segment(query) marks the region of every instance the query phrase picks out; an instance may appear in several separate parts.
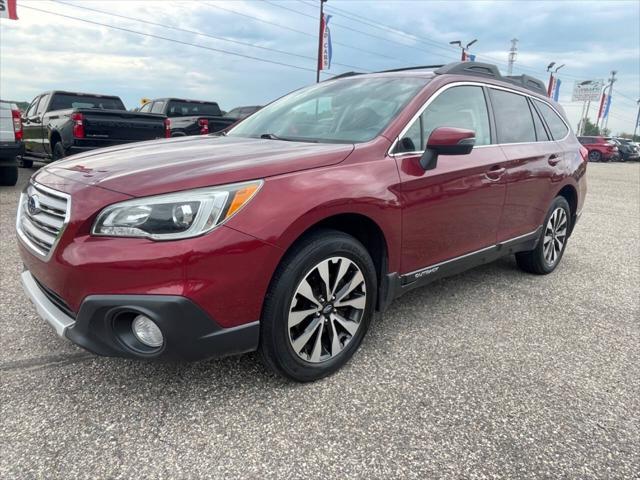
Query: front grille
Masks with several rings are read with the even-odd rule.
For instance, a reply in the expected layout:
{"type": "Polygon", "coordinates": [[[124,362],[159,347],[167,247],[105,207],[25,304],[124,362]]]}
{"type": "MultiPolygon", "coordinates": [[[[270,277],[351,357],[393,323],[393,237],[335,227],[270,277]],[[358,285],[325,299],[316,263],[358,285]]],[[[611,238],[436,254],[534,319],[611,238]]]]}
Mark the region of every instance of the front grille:
{"type": "Polygon", "coordinates": [[[60,236],[69,219],[70,201],[68,195],[31,182],[21,196],[17,216],[16,228],[20,237],[33,252],[46,259],[50,257],[60,236]]]}
{"type": "Polygon", "coordinates": [[[61,310],[70,317],[74,319],[76,318],[76,314],[60,296],[50,289],[42,284],[37,278],[33,277],[35,281],[48,299],[61,310]]]}

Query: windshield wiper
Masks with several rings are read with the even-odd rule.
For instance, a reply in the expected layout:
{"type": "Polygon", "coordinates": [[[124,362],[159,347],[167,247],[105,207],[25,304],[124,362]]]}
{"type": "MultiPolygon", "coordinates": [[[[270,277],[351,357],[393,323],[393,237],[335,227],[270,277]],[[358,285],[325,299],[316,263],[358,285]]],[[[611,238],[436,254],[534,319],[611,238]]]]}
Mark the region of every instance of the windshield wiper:
{"type": "Polygon", "coordinates": [[[292,141],[292,140],[280,137],[272,133],[263,133],[265,134],[261,134],[259,138],[264,139],[277,140],[288,141],[292,141]]]}

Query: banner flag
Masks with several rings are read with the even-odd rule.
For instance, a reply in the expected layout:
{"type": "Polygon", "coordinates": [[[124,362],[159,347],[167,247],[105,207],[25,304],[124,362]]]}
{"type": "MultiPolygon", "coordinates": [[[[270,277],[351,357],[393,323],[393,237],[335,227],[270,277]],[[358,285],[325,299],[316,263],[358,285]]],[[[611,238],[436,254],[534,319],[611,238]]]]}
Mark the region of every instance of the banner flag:
{"type": "Polygon", "coordinates": [[[561,80],[558,78],[554,77],[554,86],[553,97],[552,95],[553,100],[557,102],[559,98],[559,93],[561,84],[561,80]]]}
{"type": "Polygon", "coordinates": [[[14,20],[18,20],[16,4],[16,0],[0,0],[0,18],[6,18],[14,20]]]}
{"type": "Polygon", "coordinates": [[[611,104],[612,97],[610,96],[612,95],[607,95],[606,103],[603,115],[603,119],[606,119],[608,116],[611,104]]]}
{"type": "Polygon", "coordinates": [[[325,70],[330,69],[331,65],[332,51],[332,47],[330,30],[328,25],[329,21],[332,16],[330,15],[323,14],[321,24],[321,28],[322,32],[321,36],[322,40],[322,50],[321,55],[319,61],[319,70],[325,70]]]}
{"type": "Polygon", "coordinates": [[[598,120],[602,118],[603,117],[605,104],[606,104],[607,94],[603,92],[601,98],[598,113],[598,117],[597,115],[598,120]]]}

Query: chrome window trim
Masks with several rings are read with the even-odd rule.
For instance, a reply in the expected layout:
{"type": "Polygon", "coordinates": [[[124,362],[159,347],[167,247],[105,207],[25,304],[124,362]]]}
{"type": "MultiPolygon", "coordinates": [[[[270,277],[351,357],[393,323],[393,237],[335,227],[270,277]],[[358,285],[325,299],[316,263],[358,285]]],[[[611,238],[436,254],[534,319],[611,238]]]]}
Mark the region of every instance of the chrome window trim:
{"type": "MultiPolygon", "coordinates": [[[[392,153],[398,142],[402,138],[424,111],[437,97],[450,88],[458,86],[473,86],[486,87],[490,89],[494,89],[501,90],[527,97],[533,100],[537,100],[549,106],[560,118],[567,128],[567,133],[562,139],[545,141],[508,143],[495,143],[484,145],[474,146],[474,149],[481,148],[514,145],[528,145],[533,143],[537,144],[552,143],[563,141],[567,139],[571,133],[571,129],[563,117],[552,104],[534,95],[523,92],[506,87],[486,83],[469,81],[458,81],[449,83],[443,86],[434,93],[421,107],[417,112],[407,123],[400,133],[395,139],[387,151],[387,155],[393,158],[404,155],[415,155],[424,153],[424,150],[409,152],[392,153]]],[[[487,111],[489,109],[487,104],[487,111]]]]}
{"type": "Polygon", "coordinates": [[[17,236],[28,249],[37,256],[44,261],[48,261],[53,254],[70,220],[71,210],[71,195],[45,186],[31,180],[27,186],[21,193],[19,200],[16,218],[16,228],[17,236]],[[26,194],[29,185],[33,186],[36,190],[40,190],[49,194],[55,197],[63,198],[67,201],[64,220],[59,232],[56,236],[51,247],[48,252],[44,252],[36,245],[24,234],[20,225],[24,207],[26,194]]]}

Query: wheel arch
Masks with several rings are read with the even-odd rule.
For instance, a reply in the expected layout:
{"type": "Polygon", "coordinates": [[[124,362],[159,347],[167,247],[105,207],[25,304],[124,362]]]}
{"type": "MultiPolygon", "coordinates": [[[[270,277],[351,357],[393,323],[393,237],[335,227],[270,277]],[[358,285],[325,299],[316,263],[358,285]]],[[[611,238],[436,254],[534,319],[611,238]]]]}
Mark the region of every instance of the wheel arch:
{"type": "Polygon", "coordinates": [[[56,143],[61,142],[62,142],[62,136],[58,130],[52,130],[49,134],[49,145],[50,153],[53,154],[53,149],[56,143]]]}
{"type": "Polygon", "coordinates": [[[560,196],[564,197],[567,201],[571,210],[571,224],[569,232],[569,236],[572,232],[577,218],[578,198],[578,194],[576,189],[573,185],[569,184],[561,188],[558,192],[556,196],[560,196]]]}

